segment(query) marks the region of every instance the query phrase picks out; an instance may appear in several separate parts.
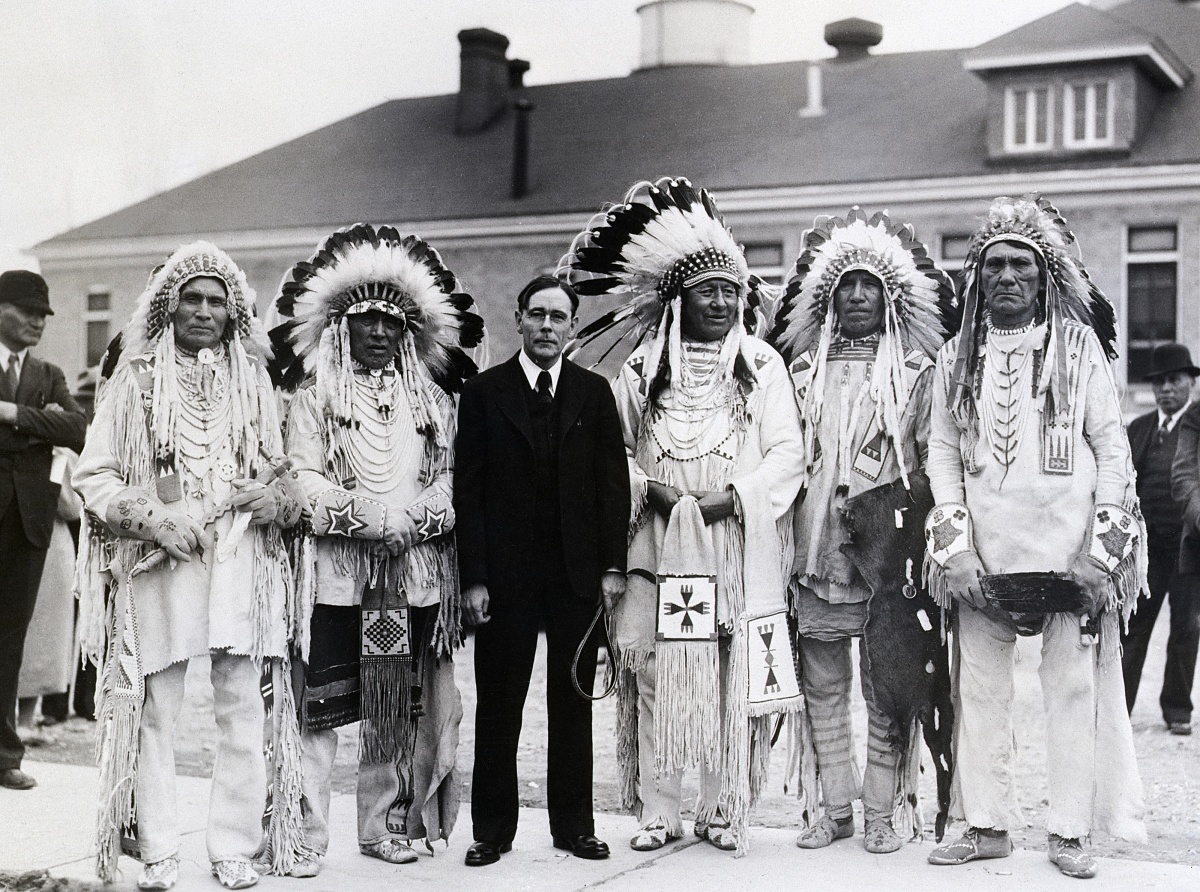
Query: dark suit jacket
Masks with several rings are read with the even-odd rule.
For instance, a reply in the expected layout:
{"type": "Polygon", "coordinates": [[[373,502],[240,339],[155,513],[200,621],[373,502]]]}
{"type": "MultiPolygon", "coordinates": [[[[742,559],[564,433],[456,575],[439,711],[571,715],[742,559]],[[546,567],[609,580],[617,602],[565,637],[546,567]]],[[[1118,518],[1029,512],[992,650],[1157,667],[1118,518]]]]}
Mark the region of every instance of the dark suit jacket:
{"type": "Polygon", "coordinates": [[[1184,528],[1180,551],[1179,572],[1192,574],[1200,573],[1200,403],[1192,403],[1177,423],[1178,437],[1171,475],[1172,495],[1183,511],[1184,528]]]}
{"type": "MultiPolygon", "coordinates": [[[[532,429],[525,392],[529,388],[517,355],[467,381],[461,394],[455,461],[454,497],[458,551],[462,588],[486,583],[492,604],[522,591],[543,549],[534,532],[534,454],[532,429]]],[[[628,469],[620,423],[611,389],[603,378],[564,359],[557,389],[559,494],[563,554],[574,595],[591,603],[598,599],[600,574],[610,568],[625,570],[630,504],[628,469]]]]}
{"type": "Polygon", "coordinates": [[[63,446],[78,452],[82,450],[86,427],[85,415],[68,390],[62,369],[26,353],[17,390],[18,417],[16,426],[0,423],[0,515],[7,511],[14,498],[21,515],[26,537],[36,547],[48,547],[56,513],[59,485],[50,481],[53,446],[63,446]],[[48,404],[57,404],[63,411],[44,409],[48,404]]]}
{"type": "Polygon", "coordinates": [[[1128,425],[1127,432],[1131,448],[1132,458],[1135,468],[1140,468],[1148,450],[1157,432],[1158,424],[1157,409],[1137,417],[1128,425]]]}

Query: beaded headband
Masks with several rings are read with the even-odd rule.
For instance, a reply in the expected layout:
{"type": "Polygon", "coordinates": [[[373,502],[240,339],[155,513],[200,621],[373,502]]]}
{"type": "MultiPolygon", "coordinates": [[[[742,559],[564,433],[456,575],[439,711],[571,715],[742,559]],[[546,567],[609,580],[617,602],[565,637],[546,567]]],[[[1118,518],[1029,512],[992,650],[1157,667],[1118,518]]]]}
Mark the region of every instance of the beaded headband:
{"type": "Polygon", "coordinates": [[[660,297],[664,300],[670,299],[680,288],[689,288],[707,280],[717,278],[729,281],[741,287],[742,283],[737,262],[734,257],[716,248],[707,248],[688,255],[675,263],[661,279],[657,288],[660,297]]]}

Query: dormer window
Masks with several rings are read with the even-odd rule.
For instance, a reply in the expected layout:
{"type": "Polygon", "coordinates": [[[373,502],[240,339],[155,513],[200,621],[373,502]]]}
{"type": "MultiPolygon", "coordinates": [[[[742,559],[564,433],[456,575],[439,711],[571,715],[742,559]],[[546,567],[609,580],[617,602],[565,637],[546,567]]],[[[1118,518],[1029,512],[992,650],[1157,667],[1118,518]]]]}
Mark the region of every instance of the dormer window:
{"type": "Polygon", "coordinates": [[[1048,85],[1033,85],[1029,86],[1010,86],[1005,88],[1005,149],[1010,152],[1043,151],[1051,148],[1053,125],[1052,91],[1048,85]]]}
{"type": "Polygon", "coordinates": [[[1113,142],[1113,103],[1114,85],[1110,80],[1067,83],[1064,87],[1064,145],[1069,148],[1089,148],[1111,146],[1113,142]]]}
{"type": "MultiPolygon", "coordinates": [[[[1193,72],[1165,41],[1175,34],[1156,34],[1131,24],[1110,8],[1117,4],[1099,1],[1091,6],[1075,3],[975,48],[963,56],[963,67],[981,77],[987,86],[986,141],[988,160],[1003,165],[1067,160],[1072,157],[1115,158],[1129,155],[1154,121],[1156,106],[1189,85],[1193,72]]],[[[1177,3],[1146,0],[1140,6],[1161,6],[1159,22],[1173,21],[1167,9],[1177,3]]],[[[1169,28],[1185,29],[1187,13],[1179,13],[1179,20],[1169,28]]]]}

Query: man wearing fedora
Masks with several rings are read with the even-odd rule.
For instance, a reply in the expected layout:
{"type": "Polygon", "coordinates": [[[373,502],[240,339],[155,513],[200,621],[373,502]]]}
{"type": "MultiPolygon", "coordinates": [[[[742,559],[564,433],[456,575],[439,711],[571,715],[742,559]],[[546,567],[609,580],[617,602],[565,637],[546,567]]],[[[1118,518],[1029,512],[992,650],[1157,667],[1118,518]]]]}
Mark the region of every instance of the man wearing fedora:
{"type": "Polygon", "coordinates": [[[1150,372],[1144,378],[1151,383],[1158,408],[1133,420],[1128,427],[1132,458],[1137,472],[1137,491],[1147,526],[1149,598],[1140,601],[1122,637],[1122,661],[1127,707],[1132,712],[1155,621],[1165,598],[1170,602],[1170,632],[1160,705],[1169,731],[1175,734],[1190,734],[1191,705],[1190,692],[1197,654],[1198,630],[1193,592],[1200,572],[1200,486],[1197,463],[1197,435],[1200,431],[1200,406],[1189,411],[1193,386],[1200,369],[1193,365],[1187,346],[1168,342],[1153,349],[1150,372]],[[1190,485],[1181,490],[1173,487],[1173,462],[1186,440],[1190,457],[1190,485]],[[1182,572],[1180,538],[1188,539],[1194,555],[1192,573],[1182,572]],[[1184,512],[1192,499],[1197,503],[1184,512]]]}
{"type": "Polygon", "coordinates": [[[68,390],[62,370],[29,354],[41,339],[47,315],[52,315],[46,282],[39,274],[23,270],[11,270],[0,274],[0,562],[4,575],[0,591],[0,786],[27,790],[37,783],[19,768],[25,751],[16,729],[17,684],[26,633],[32,613],[54,522],[61,481],[51,480],[52,449],[59,445],[79,452],[83,446],[86,418],[68,390]]]}

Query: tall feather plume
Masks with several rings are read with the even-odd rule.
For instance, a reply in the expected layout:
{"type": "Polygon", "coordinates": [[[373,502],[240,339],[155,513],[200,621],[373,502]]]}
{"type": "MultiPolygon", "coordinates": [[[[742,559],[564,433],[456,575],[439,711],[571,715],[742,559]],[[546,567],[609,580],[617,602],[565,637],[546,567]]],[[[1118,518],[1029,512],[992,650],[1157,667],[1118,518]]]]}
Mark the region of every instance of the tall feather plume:
{"type": "MultiPolygon", "coordinates": [[[[882,211],[869,218],[855,205],[844,218],[821,216],[802,237],[802,249],[775,308],[773,324],[767,339],[789,363],[808,353],[812,373],[808,385],[802,389],[800,408],[805,455],[811,457],[806,473],[811,471],[823,411],[829,351],[837,321],[833,297],[840,279],[852,270],[866,270],[883,284],[884,311],[872,376],[868,385],[879,426],[899,448],[902,435],[901,424],[911,385],[905,357],[914,349],[932,360],[950,334],[946,320],[953,319],[954,289],[951,279],[933,263],[910,225],[895,223],[882,211]]],[[[902,448],[895,449],[904,486],[910,485],[902,448]]]]}

